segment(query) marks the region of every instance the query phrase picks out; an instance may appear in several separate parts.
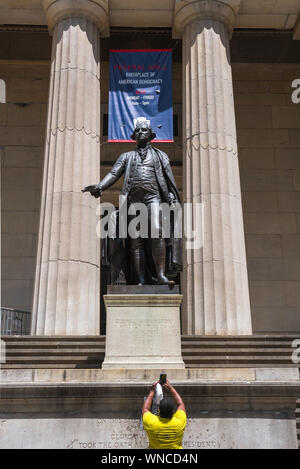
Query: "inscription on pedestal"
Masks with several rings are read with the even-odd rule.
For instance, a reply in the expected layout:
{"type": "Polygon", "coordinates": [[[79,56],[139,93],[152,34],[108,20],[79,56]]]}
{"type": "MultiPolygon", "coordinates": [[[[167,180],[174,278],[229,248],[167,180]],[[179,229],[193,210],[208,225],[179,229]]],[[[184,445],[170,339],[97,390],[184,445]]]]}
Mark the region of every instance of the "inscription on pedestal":
{"type": "MultiPolygon", "coordinates": [[[[102,368],[184,368],[181,353],[180,318],[180,307],[182,296],[177,294],[132,294],[111,294],[103,296],[107,310],[106,353],[102,368]]],[[[143,291],[141,286],[139,291],[143,291]]]]}

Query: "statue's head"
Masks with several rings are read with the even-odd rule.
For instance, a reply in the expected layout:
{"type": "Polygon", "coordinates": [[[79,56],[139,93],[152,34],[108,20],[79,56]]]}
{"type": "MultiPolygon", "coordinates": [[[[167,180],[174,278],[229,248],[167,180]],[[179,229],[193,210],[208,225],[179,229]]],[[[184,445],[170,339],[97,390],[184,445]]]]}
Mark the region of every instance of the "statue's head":
{"type": "Polygon", "coordinates": [[[131,134],[131,139],[136,140],[137,143],[149,142],[154,139],[156,135],[153,131],[150,124],[150,120],[148,120],[144,117],[139,117],[136,119],[134,119],[134,130],[132,136],[131,134]]]}

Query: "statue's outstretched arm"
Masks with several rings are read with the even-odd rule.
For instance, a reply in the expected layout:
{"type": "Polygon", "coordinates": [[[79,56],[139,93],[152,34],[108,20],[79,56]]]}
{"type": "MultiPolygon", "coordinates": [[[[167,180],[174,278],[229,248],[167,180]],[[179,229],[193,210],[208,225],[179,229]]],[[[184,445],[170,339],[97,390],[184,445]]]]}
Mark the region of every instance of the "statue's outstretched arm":
{"type": "Polygon", "coordinates": [[[101,181],[97,184],[90,185],[85,187],[81,192],[90,192],[93,196],[97,198],[101,196],[103,191],[114,184],[122,175],[124,173],[126,165],[126,154],[121,154],[120,156],[109,173],[108,172],[101,181]]]}

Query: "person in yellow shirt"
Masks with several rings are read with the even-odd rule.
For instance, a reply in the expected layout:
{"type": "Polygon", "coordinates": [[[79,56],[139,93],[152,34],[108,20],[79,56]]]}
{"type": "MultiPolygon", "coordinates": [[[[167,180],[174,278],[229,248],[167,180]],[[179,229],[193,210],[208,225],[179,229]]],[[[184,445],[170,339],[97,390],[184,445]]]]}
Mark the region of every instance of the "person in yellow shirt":
{"type": "Polygon", "coordinates": [[[153,384],[148,396],[144,403],[142,410],[144,428],[148,436],[150,449],[182,449],[182,440],[186,424],[186,410],[183,400],[173,386],[167,380],[163,387],[167,389],[171,392],[173,398],[165,397],[161,400],[159,407],[159,415],[157,416],[150,411],[155,393],[155,387],[159,381],[153,384]]]}

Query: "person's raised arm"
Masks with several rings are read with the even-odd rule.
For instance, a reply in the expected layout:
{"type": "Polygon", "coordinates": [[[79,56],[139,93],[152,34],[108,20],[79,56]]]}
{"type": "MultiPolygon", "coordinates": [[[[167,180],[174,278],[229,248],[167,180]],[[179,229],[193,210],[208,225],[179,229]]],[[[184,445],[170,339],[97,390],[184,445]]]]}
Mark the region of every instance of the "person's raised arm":
{"type": "Polygon", "coordinates": [[[166,382],[164,385],[171,393],[174,400],[177,406],[177,412],[178,410],[182,410],[186,413],[185,405],[181,397],[177,391],[175,389],[169,382],[167,379],[166,382]]]}
{"type": "Polygon", "coordinates": [[[144,402],[142,410],[142,414],[143,416],[146,412],[150,412],[151,410],[152,403],[155,393],[155,388],[159,381],[158,381],[153,384],[147,397],[145,401],[144,402]]]}

